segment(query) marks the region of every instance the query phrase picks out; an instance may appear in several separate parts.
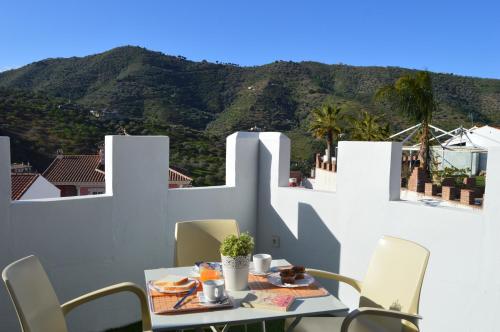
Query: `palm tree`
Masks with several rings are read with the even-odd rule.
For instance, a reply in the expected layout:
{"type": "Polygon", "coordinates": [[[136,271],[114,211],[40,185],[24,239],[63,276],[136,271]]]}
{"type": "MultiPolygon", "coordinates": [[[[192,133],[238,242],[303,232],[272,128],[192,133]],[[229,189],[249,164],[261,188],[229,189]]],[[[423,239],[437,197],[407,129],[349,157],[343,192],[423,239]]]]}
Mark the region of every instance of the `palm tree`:
{"type": "Polygon", "coordinates": [[[387,139],[389,135],[389,124],[382,126],[377,122],[382,118],[379,116],[373,115],[363,110],[361,118],[352,118],[351,121],[352,126],[350,134],[350,138],[354,140],[365,141],[383,141],[387,139]]]}
{"type": "Polygon", "coordinates": [[[422,162],[424,169],[428,177],[430,174],[430,148],[429,150],[430,131],[429,127],[433,113],[437,107],[433,92],[431,76],[428,71],[422,71],[412,75],[405,75],[398,79],[394,84],[386,86],[378,90],[375,96],[376,100],[381,100],[388,101],[392,107],[397,109],[411,120],[416,121],[420,123],[420,136],[419,140],[420,144],[419,158],[422,162]]]}
{"type": "Polygon", "coordinates": [[[328,162],[331,162],[332,153],[331,152],[332,147],[339,137],[342,132],[341,123],[345,117],[341,112],[341,107],[330,104],[325,104],[319,108],[312,110],[312,119],[310,125],[310,130],[317,139],[326,139],[327,149],[326,153],[328,162]]]}

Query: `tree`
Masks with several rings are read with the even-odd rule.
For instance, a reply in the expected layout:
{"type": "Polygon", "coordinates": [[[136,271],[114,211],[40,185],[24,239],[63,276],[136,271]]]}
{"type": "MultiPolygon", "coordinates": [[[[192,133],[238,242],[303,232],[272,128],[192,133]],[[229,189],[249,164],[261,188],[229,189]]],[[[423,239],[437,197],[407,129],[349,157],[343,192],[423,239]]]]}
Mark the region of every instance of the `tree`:
{"type": "Polygon", "coordinates": [[[331,162],[331,150],[334,145],[334,142],[338,140],[339,136],[342,132],[341,124],[344,119],[344,114],[341,113],[341,107],[330,104],[324,105],[319,108],[312,111],[312,118],[309,129],[316,139],[325,139],[327,146],[327,158],[328,162],[331,162]]]}
{"type": "Polygon", "coordinates": [[[393,108],[397,109],[411,120],[419,122],[420,124],[419,142],[420,142],[419,158],[428,177],[430,174],[430,151],[429,146],[430,134],[430,130],[429,126],[432,119],[433,112],[437,109],[437,104],[434,98],[431,76],[428,71],[422,71],[412,75],[406,75],[399,78],[394,84],[386,86],[378,90],[375,96],[377,100],[387,101],[393,108]]]}
{"type": "Polygon", "coordinates": [[[379,116],[373,115],[363,110],[361,118],[352,118],[351,121],[352,126],[350,134],[350,138],[354,140],[365,141],[383,141],[387,139],[389,135],[389,124],[382,126],[378,121],[382,118],[379,116]]]}

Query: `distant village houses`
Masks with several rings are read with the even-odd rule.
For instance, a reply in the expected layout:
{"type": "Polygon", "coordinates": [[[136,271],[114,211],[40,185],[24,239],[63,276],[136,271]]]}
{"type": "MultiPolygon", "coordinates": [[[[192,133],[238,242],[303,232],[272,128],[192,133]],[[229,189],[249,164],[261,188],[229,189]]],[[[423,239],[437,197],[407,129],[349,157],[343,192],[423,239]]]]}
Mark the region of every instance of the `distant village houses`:
{"type": "Polygon", "coordinates": [[[11,200],[18,200],[35,199],[46,198],[51,198],[60,197],[60,190],[41,175],[33,171],[30,164],[19,163],[11,164],[11,200]]]}
{"type": "MultiPolygon", "coordinates": [[[[60,150],[55,159],[44,172],[43,176],[54,185],[61,190],[61,197],[74,196],[93,195],[105,193],[105,174],[104,153],[89,155],[64,155],[60,150]]],[[[192,183],[192,178],[188,177],[177,170],[169,168],[169,188],[176,188],[191,187],[192,183]]]]}

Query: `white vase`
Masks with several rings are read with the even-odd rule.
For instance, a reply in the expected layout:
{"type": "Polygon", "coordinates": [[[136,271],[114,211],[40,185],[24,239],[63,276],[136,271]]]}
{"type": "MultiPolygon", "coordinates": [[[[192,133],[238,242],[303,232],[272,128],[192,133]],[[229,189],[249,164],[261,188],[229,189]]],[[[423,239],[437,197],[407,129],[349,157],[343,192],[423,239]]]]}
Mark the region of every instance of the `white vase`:
{"type": "Polygon", "coordinates": [[[221,255],[222,267],[224,276],[225,284],[226,289],[232,291],[237,291],[246,290],[248,286],[249,265],[251,257],[250,255],[246,256],[239,256],[235,257],[225,256],[221,255]]]}

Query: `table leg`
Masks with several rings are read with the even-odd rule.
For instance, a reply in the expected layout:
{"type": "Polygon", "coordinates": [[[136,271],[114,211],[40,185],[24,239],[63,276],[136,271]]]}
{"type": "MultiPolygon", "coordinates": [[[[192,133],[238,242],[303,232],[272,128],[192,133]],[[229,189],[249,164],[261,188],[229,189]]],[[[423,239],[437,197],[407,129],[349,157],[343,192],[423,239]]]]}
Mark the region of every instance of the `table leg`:
{"type": "Polygon", "coordinates": [[[262,324],[262,331],[265,332],[266,332],[266,322],[264,319],[261,324],[262,324]]]}
{"type": "Polygon", "coordinates": [[[295,317],[294,321],[290,325],[287,330],[286,332],[292,332],[294,328],[298,325],[302,317],[295,317]]]}
{"type": "Polygon", "coordinates": [[[214,332],[226,332],[228,331],[230,326],[228,325],[230,324],[226,324],[222,329],[222,330],[219,331],[216,326],[210,326],[210,329],[214,332]]]}

